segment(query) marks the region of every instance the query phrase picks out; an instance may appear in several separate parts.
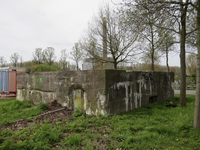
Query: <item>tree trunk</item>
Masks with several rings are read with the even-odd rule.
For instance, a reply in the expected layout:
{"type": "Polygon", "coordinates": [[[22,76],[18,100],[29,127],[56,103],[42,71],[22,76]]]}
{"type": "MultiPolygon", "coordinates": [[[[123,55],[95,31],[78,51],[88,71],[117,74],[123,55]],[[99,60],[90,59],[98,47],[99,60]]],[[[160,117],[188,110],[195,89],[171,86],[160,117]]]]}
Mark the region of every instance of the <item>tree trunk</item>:
{"type": "Polygon", "coordinates": [[[117,64],[118,63],[114,62],[114,69],[117,70],[117,64]]]}
{"type": "Polygon", "coordinates": [[[152,63],[151,66],[151,70],[154,71],[154,51],[155,53],[154,46],[154,38],[152,25],[150,26],[151,28],[151,39],[152,37],[151,41],[152,39],[151,44],[151,59],[152,63]]]}
{"type": "MultiPolygon", "coordinates": [[[[194,120],[193,127],[196,128],[200,129],[200,6],[198,6],[197,11],[197,37],[198,44],[197,45],[198,50],[197,65],[197,75],[196,90],[196,96],[195,105],[194,120]]],[[[198,3],[200,3],[200,0],[198,0],[198,3]]]]}
{"type": "Polygon", "coordinates": [[[180,53],[180,62],[181,72],[181,76],[180,93],[180,103],[182,107],[186,107],[186,73],[185,56],[185,48],[186,32],[186,16],[187,6],[183,7],[185,6],[181,5],[181,25],[182,27],[180,37],[180,43],[181,41],[180,48],[181,52],[180,53]]]}
{"type": "Polygon", "coordinates": [[[168,48],[166,43],[166,63],[168,72],[171,70],[169,70],[168,57],[168,48]]]}
{"type": "Polygon", "coordinates": [[[76,62],[77,70],[79,70],[78,62],[76,62]]]}
{"type": "Polygon", "coordinates": [[[151,62],[152,60],[151,65],[151,70],[154,71],[154,46],[152,42],[151,56],[151,62]]]}

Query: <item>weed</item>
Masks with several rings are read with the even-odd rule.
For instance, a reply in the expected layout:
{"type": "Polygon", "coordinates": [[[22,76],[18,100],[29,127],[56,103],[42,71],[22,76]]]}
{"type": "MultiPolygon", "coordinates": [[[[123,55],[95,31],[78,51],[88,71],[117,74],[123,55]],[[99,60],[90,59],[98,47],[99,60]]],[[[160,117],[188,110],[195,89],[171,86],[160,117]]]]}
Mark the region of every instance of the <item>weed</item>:
{"type": "Polygon", "coordinates": [[[86,145],[85,149],[83,150],[93,150],[93,147],[89,145],[86,145]]]}
{"type": "Polygon", "coordinates": [[[39,104],[39,108],[44,111],[47,110],[48,110],[48,105],[47,104],[42,102],[42,103],[39,104]]]}
{"type": "Polygon", "coordinates": [[[86,136],[88,137],[87,138],[91,139],[95,136],[93,134],[89,133],[88,132],[86,136]]]}
{"type": "Polygon", "coordinates": [[[33,122],[33,119],[26,119],[26,122],[33,122]]]}
{"type": "Polygon", "coordinates": [[[2,106],[1,108],[2,114],[7,112],[8,111],[6,107],[2,106]]]}
{"type": "Polygon", "coordinates": [[[62,121],[62,119],[61,118],[57,118],[57,121],[62,121]]]}
{"type": "Polygon", "coordinates": [[[45,122],[43,123],[48,124],[52,122],[48,119],[43,121],[45,122]]]}
{"type": "Polygon", "coordinates": [[[9,100],[9,98],[7,102],[3,101],[3,102],[0,108],[0,126],[3,126],[11,124],[16,120],[20,119],[37,115],[41,113],[41,110],[35,106],[33,107],[29,102],[25,100],[21,101],[15,100],[17,99],[13,99],[9,100]]]}
{"type": "Polygon", "coordinates": [[[0,133],[2,137],[3,136],[10,136],[11,135],[11,131],[9,130],[4,130],[0,133]]]}
{"type": "Polygon", "coordinates": [[[63,122],[59,121],[57,121],[56,124],[59,125],[63,124],[63,122]]]}
{"type": "Polygon", "coordinates": [[[79,107],[75,108],[75,110],[72,116],[74,117],[78,117],[84,115],[85,115],[85,111],[84,111],[80,109],[82,108],[79,107]]]}
{"type": "Polygon", "coordinates": [[[38,116],[34,118],[34,120],[38,120],[42,118],[39,116],[38,116]]]}
{"type": "Polygon", "coordinates": [[[76,146],[81,146],[81,136],[78,134],[71,134],[73,135],[69,135],[69,137],[65,139],[66,143],[65,141],[64,145],[69,147],[76,146]]]}
{"type": "Polygon", "coordinates": [[[0,137],[0,144],[3,143],[4,139],[3,137],[0,137]]]}

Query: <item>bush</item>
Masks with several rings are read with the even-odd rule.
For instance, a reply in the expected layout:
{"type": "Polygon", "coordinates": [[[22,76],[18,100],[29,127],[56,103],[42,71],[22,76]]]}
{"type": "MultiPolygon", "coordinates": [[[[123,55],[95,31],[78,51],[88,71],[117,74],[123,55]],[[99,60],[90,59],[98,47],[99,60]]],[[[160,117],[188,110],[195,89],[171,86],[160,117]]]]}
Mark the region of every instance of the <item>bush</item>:
{"type": "Polygon", "coordinates": [[[72,116],[74,117],[78,117],[83,115],[86,114],[85,111],[81,110],[82,109],[78,107],[76,108],[75,109],[75,110],[72,116]]]}
{"type": "Polygon", "coordinates": [[[44,103],[40,103],[39,106],[40,109],[44,111],[47,110],[48,110],[49,105],[48,107],[48,105],[44,103]]]}
{"type": "Polygon", "coordinates": [[[25,69],[26,74],[27,73],[36,72],[49,71],[59,71],[54,67],[46,65],[44,65],[40,64],[42,65],[30,66],[25,69]]]}
{"type": "Polygon", "coordinates": [[[32,105],[27,103],[29,102],[25,100],[22,101],[16,100],[15,101],[9,102],[5,104],[3,104],[0,108],[0,112],[3,113],[8,113],[6,112],[16,110],[24,108],[28,108],[32,107],[32,105]]]}
{"type": "Polygon", "coordinates": [[[4,139],[3,137],[0,137],[0,144],[3,143],[4,139]]]}
{"type": "Polygon", "coordinates": [[[26,122],[33,122],[33,119],[26,119],[26,122]]]}
{"type": "Polygon", "coordinates": [[[64,145],[69,147],[74,146],[80,146],[81,144],[81,136],[78,134],[71,134],[73,135],[69,135],[69,137],[65,139],[66,141],[64,144],[64,145]]]}

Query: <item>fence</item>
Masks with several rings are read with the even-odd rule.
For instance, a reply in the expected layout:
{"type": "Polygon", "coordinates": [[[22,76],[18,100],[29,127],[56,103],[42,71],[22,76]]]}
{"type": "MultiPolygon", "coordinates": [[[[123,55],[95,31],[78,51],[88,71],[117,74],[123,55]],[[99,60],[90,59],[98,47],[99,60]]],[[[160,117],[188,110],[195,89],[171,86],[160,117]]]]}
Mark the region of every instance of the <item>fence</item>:
{"type": "Polygon", "coordinates": [[[16,79],[17,75],[17,71],[16,71],[0,70],[0,94],[1,98],[8,97],[16,97],[17,93],[17,83],[16,79]]]}

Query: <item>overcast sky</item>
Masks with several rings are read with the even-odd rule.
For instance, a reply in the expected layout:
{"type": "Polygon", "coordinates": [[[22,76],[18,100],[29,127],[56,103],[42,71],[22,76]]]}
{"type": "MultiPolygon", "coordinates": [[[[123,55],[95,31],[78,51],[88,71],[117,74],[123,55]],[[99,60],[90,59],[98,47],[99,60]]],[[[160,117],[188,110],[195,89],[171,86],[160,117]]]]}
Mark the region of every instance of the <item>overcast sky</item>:
{"type": "MultiPolygon", "coordinates": [[[[3,56],[7,62],[10,62],[10,55],[16,52],[22,57],[24,62],[32,59],[32,54],[35,50],[35,48],[40,48],[44,49],[47,47],[54,47],[56,51],[57,61],[60,57],[60,51],[63,49],[67,49],[68,52],[70,52],[76,41],[77,43],[81,36],[86,32],[87,28],[88,21],[90,21],[93,15],[97,12],[98,8],[102,2],[102,0],[0,0],[0,56],[3,56]]],[[[169,66],[180,66],[178,54],[170,55],[169,66]]],[[[163,59],[161,64],[165,65],[165,60],[163,59]]],[[[104,2],[109,2],[112,0],[104,0],[104,2]]]]}

